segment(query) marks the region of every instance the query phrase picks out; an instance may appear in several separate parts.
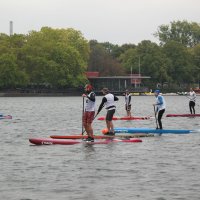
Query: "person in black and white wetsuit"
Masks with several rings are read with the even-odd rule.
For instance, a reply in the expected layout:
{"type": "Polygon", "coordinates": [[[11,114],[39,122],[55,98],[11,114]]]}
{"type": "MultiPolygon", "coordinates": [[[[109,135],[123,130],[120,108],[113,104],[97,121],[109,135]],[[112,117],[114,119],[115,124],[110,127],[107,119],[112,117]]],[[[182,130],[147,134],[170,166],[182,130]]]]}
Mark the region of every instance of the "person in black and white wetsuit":
{"type": "Polygon", "coordinates": [[[106,123],[108,131],[107,135],[114,135],[114,126],[112,120],[114,114],[116,109],[115,102],[119,100],[118,97],[117,97],[109,92],[108,88],[104,88],[103,87],[102,92],[104,96],[102,99],[102,101],[98,109],[97,115],[100,111],[101,111],[105,104],[105,108],[107,109],[106,119],[106,123]]]}
{"type": "Polygon", "coordinates": [[[85,86],[85,90],[86,94],[83,94],[82,97],[86,97],[86,105],[84,110],[83,119],[83,125],[88,136],[89,137],[85,140],[87,141],[94,142],[94,138],[93,133],[92,123],[94,119],[95,111],[95,106],[96,96],[94,92],[93,93],[93,89],[92,85],[88,84],[85,86]]]}
{"type": "Polygon", "coordinates": [[[196,94],[193,89],[194,88],[190,88],[189,97],[189,106],[190,112],[191,114],[195,114],[195,106],[196,98],[196,94]]]}
{"type": "Polygon", "coordinates": [[[124,96],[125,94],[125,109],[127,113],[127,116],[130,117],[131,117],[131,95],[128,90],[126,90],[124,96]]]}

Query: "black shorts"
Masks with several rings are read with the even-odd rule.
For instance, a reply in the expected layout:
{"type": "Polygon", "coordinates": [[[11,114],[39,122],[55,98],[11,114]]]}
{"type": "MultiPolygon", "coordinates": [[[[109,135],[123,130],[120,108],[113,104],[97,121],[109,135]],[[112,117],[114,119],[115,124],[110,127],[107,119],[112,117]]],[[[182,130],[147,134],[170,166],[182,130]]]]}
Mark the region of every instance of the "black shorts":
{"type": "Polygon", "coordinates": [[[131,109],[131,105],[125,105],[125,109],[126,111],[130,111],[131,109]]]}
{"type": "Polygon", "coordinates": [[[108,121],[112,121],[113,116],[115,112],[115,109],[111,110],[109,110],[107,111],[106,120],[108,121]]]}
{"type": "Polygon", "coordinates": [[[195,106],[195,102],[193,101],[189,101],[189,105],[190,107],[194,107],[195,106]]]}

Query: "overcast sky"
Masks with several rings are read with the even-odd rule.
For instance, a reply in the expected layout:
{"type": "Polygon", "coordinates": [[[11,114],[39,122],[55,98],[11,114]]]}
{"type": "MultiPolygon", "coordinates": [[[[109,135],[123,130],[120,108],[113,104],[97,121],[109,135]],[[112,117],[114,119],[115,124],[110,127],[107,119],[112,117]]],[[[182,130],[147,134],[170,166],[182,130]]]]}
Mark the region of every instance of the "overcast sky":
{"type": "Polygon", "coordinates": [[[186,20],[189,22],[195,22],[200,23],[200,0],[0,0],[0,33],[5,33],[9,35],[9,21],[13,21],[13,32],[19,34],[19,33],[26,34],[32,30],[40,31],[41,27],[48,26],[54,28],[73,28],[82,32],[83,36],[88,40],[94,39],[100,42],[110,42],[114,44],[120,44],[130,43],[137,44],[143,40],[150,40],[154,42],[157,42],[156,38],[152,34],[157,31],[158,27],[163,24],[170,24],[170,22],[180,20],[186,20]]]}

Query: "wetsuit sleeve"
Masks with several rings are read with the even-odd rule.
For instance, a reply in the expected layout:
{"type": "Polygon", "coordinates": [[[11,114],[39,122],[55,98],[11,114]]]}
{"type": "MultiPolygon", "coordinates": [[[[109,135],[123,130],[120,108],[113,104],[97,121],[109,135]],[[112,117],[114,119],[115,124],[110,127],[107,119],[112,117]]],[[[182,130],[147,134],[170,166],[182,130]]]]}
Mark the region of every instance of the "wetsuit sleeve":
{"type": "Polygon", "coordinates": [[[88,99],[94,102],[95,102],[95,93],[91,93],[90,98],[88,95],[87,97],[88,99]]]}
{"type": "Polygon", "coordinates": [[[158,101],[157,105],[162,105],[163,103],[163,97],[159,96],[158,97],[158,101]]]}
{"type": "Polygon", "coordinates": [[[129,96],[128,106],[129,104],[130,106],[131,100],[131,96],[129,96]]]}
{"type": "Polygon", "coordinates": [[[107,103],[107,100],[104,96],[102,100],[102,101],[98,109],[98,113],[97,111],[98,114],[102,109],[105,103],[106,101],[107,103]]]}
{"type": "Polygon", "coordinates": [[[196,98],[196,94],[197,93],[193,92],[190,98],[190,101],[194,101],[195,103],[196,98]]]}
{"type": "Polygon", "coordinates": [[[118,101],[120,99],[118,97],[114,96],[114,101],[118,101]]]}

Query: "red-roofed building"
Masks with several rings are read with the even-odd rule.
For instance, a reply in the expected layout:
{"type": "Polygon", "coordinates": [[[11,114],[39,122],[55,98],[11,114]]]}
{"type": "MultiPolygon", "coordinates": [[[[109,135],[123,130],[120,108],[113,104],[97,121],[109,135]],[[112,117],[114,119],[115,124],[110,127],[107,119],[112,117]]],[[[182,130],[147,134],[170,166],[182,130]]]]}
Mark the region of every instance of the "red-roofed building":
{"type": "Polygon", "coordinates": [[[86,72],[86,76],[89,80],[89,78],[99,77],[99,72],[86,72]]]}
{"type": "Polygon", "coordinates": [[[106,87],[113,91],[123,91],[128,88],[134,90],[143,90],[140,87],[141,84],[143,79],[148,79],[151,77],[147,76],[141,76],[141,74],[134,74],[126,76],[109,76],[103,77],[99,76],[99,72],[86,72],[86,75],[88,79],[95,89],[96,90],[100,90],[104,87],[106,87]]]}

